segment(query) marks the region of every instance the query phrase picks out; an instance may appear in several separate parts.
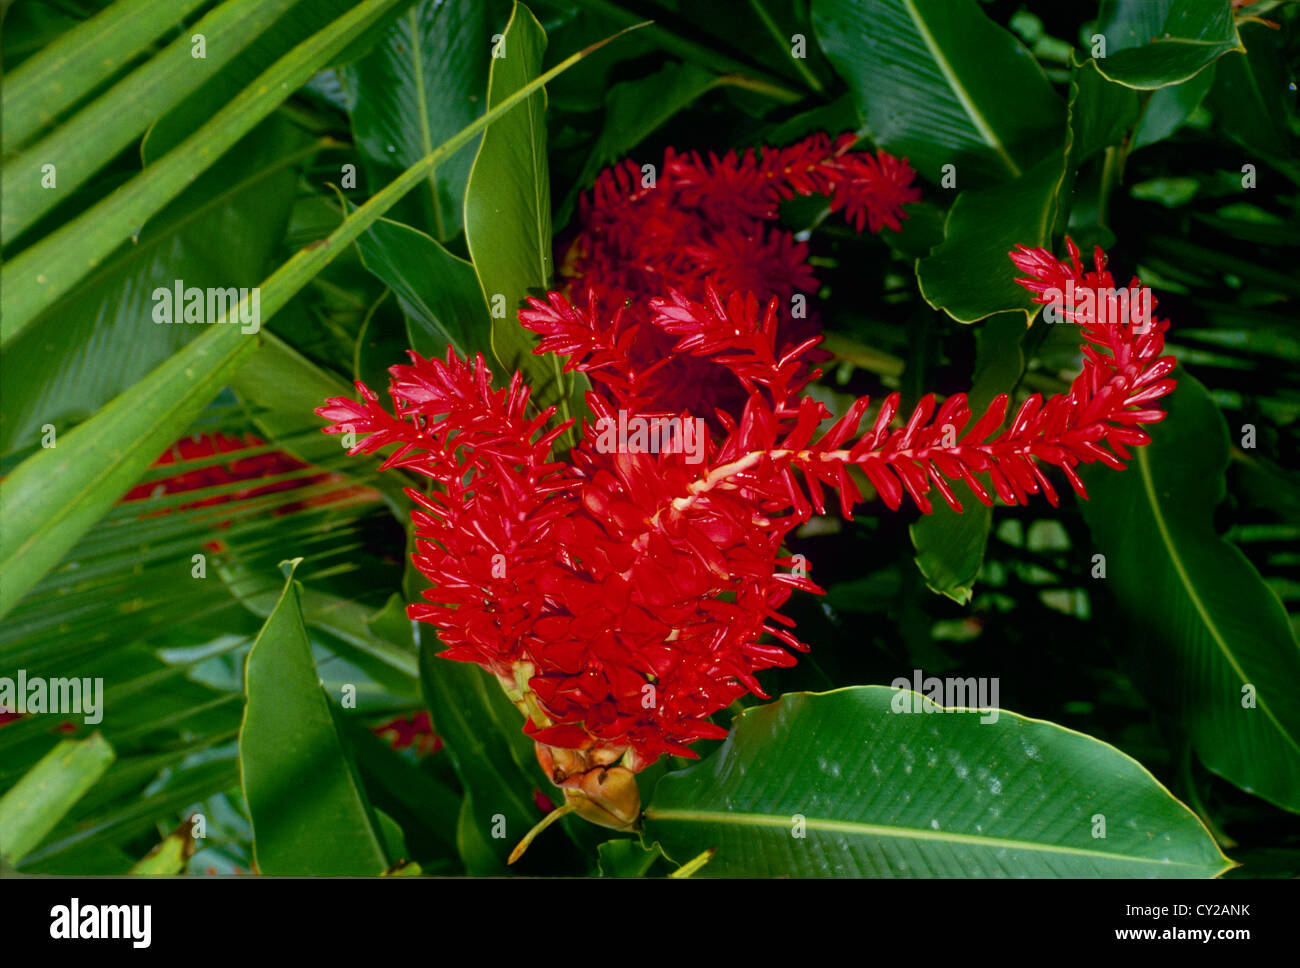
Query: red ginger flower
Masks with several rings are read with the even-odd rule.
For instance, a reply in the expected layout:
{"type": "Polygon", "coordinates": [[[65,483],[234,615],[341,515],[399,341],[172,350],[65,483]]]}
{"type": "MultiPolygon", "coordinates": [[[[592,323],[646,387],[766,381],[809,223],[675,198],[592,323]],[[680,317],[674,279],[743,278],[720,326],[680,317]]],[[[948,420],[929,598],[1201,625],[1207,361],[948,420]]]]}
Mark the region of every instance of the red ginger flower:
{"type": "Polygon", "coordinates": [[[667,151],[661,172],[649,188],[638,165],[630,160],[602,172],[580,204],[578,232],[562,261],[572,301],[590,308],[592,318],[608,319],[623,308],[631,361],[646,370],[660,360],[668,363],[645,377],[648,398],[665,411],[689,410],[710,417],[719,406],[736,416],[744,403],[745,391],[707,362],[688,356],[671,357],[672,338],[654,326],[651,300],[674,289],[699,302],[710,285],[721,293],[751,292],[764,304],[775,297],[781,307],[780,344],[793,346],[818,332],[814,317],[792,318],[791,301],[795,293],[814,294],[819,286],[807,262],[808,247],[774,224],[780,202],[798,195],[822,195],[859,230],[899,229],[904,204],[920,199],[909,165],[884,153],[853,152],[856,136],[848,132],[833,140],[819,133],[791,146],[708,157],[667,151]]]}
{"type": "Polygon", "coordinates": [[[702,439],[698,464],[678,447],[652,453],[602,446],[603,434],[620,415],[647,416],[646,368],[638,368],[621,312],[603,318],[591,296],[584,312],[556,292],[519,314],[525,326],[544,337],[536,352],[558,352],[596,381],[587,401],[595,417],[565,461],[554,460],[551,445],[570,423],[546,430],[555,408],[528,416],[528,390],[517,373],[507,389],[494,390],[482,358],[422,359],[391,369],[392,414],[364,384],[359,402],[335,397],[317,412],[332,423],[325,431],[365,434],[354,453],[398,445],[382,466],[403,466],[438,481],[442,489],[427,498],[415,490],[416,565],[434,585],[408,613],[437,627],[449,658],[475,662],[494,673],[523,712],[543,765],[581,815],[610,826],[631,827],[640,811],[633,774],[667,752],[692,757],[691,741],[726,734],[708,718],[748,691],[764,697],[756,673],[796,662],[790,651],[807,651],[780,610],[795,588],[821,593],[809,579],[782,570],[784,537],[836,493],[846,518],[863,498],[848,469],[858,467],[892,509],[907,495],[927,513],[931,488],[960,511],[949,481],[963,479],[986,505],[993,499],[976,475],[987,474],[998,497],[1015,505],[1037,492],[1058,500],[1038,462],[1053,464],[1082,495],[1076,465],[1098,461],[1121,468],[1129,447],[1149,441],[1139,426],[1165,416],[1151,404],[1172,390],[1173,358],[1161,356],[1166,323],[1134,314],[1116,321],[1097,311],[1114,284],[1098,249],[1094,272],[1084,273],[1072,242],[1068,265],[1041,249],[1020,248],[1010,256],[1039,302],[1063,299],[1065,316],[1084,327],[1084,367],[1067,394],[1026,400],[1005,432],[1006,394],[976,419],[960,393],[940,404],[927,395],[901,427],[892,426],[900,398],[890,394],[865,432],[866,397],[823,431],[827,407],[799,392],[812,376],[803,362],[815,339],[778,351],[777,305],[748,296],[653,299],[654,326],[675,339],[668,356],[694,358],[730,372],[747,394],[739,420],[722,415],[722,436],[702,439]]]}

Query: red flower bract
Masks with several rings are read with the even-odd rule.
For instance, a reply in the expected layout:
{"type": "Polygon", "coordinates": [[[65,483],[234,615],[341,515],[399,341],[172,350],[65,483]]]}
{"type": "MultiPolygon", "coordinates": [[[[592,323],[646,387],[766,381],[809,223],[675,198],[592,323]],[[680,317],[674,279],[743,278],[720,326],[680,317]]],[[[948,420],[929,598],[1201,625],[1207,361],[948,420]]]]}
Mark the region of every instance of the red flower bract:
{"type": "Polygon", "coordinates": [[[703,300],[710,285],[720,293],[752,293],[763,303],[778,300],[779,348],[793,345],[817,333],[815,314],[790,308],[796,292],[811,300],[819,285],[807,261],[808,247],[775,223],[780,202],[795,196],[822,195],[859,230],[899,229],[904,204],[921,198],[906,160],[851,150],[858,137],[849,132],[833,140],[820,133],[788,147],[730,152],[721,158],[667,152],[660,170],[651,177],[631,160],[602,172],[580,205],[578,231],[561,260],[570,299],[605,320],[622,308],[630,362],[643,369],[668,361],[646,377],[646,393],[658,408],[675,412],[686,408],[711,418],[716,407],[737,415],[745,400],[744,390],[714,366],[689,355],[670,356],[672,336],[654,326],[651,300],[675,290],[694,300],[703,300]]]}
{"type": "MultiPolygon", "coordinates": [[[[423,359],[391,368],[391,414],[362,383],[359,402],[335,397],[318,411],[332,432],[364,434],[353,453],[396,446],[382,466],[407,468],[438,482],[431,496],[415,491],[416,565],[433,585],[408,614],[437,627],[447,658],[476,662],[496,675],[528,720],[524,730],[539,742],[539,759],[586,817],[617,827],[636,821],[634,773],[668,752],[691,757],[691,741],[726,734],[708,718],[748,691],[763,696],[757,672],[795,663],[793,652],[806,651],[780,610],[794,589],[820,592],[808,578],[790,572],[781,547],[790,530],[824,509],[830,491],[846,517],[864,497],[848,470],[857,466],[892,509],[906,496],[928,513],[931,490],[960,511],[949,481],[961,479],[988,505],[995,494],[1012,505],[1040,492],[1055,504],[1057,497],[1039,463],[1055,465],[1082,495],[1076,465],[1098,461],[1121,468],[1129,447],[1149,441],[1140,426],[1165,416],[1152,404],[1172,389],[1172,358],[1161,356],[1165,323],[1136,314],[1114,321],[1095,311],[1114,284],[1098,249],[1094,272],[1084,273],[1072,242],[1067,264],[1041,249],[1019,248],[1011,257],[1039,302],[1055,301],[1086,338],[1083,368],[1069,392],[1049,399],[1029,396],[1004,431],[1006,394],[977,417],[960,393],[940,403],[929,395],[897,426],[898,394],[888,396],[864,430],[869,401],[861,398],[829,426],[826,406],[799,392],[812,376],[805,359],[816,338],[778,350],[777,302],[734,293],[725,300],[710,288],[701,302],[675,291],[651,302],[654,326],[670,340],[669,359],[691,358],[730,374],[746,394],[738,419],[721,413],[722,432],[703,437],[700,449],[608,447],[607,430],[622,417],[649,418],[648,368],[638,366],[621,310],[604,316],[594,296],[580,309],[556,292],[519,314],[523,324],[543,337],[537,352],[558,352],[595,380],[587,399],[593,415],[565,460],[557,460],[552,448],[570,423],[549,427],[554,408],[533,414],[521,375],[496,390],[482,358],[423,359]]],[[[677,408],[659,419],[691,421],[691,411],[677,408]]]]}

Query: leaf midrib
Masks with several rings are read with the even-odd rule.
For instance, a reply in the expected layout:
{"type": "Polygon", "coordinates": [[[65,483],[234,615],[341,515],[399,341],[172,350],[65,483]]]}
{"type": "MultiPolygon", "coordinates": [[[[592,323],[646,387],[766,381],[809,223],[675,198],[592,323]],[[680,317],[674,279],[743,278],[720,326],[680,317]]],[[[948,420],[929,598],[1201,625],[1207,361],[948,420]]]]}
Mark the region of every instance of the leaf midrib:
{"type": "Polygon", "coordinates": [[[953,70],[952,66],[943,54],[916,6],[914,0],[902,0],[913,23],[939,69],[981,138],[999,157],[1016,178],[1023,174],[980,111],[976,108],[967,91],[953,70]]]}
{"type": "MultiPolygon", "coordinates": [[[[989,848],[1002,848],[1148,864],[1163,868],[1180,867],[1205,870],[1207,865],[1176,861],[1166,861],[1071,847],[961,833],[937,832],[930,830],[810,817],[805,819],[804,826],[808,829],[831,833],[854,834],[865,837],[904,839],[979,846],[989,848]]],[[[652,808],[645,812],[646,819],[661,821],[693,822],[752,827],[767,827],[790,828],[791,814],[738,813],[729,811],[688,810],[656,810],[652,808]]]]}
{"type": "MultiPolygon", "coordinates": [[[[1137,448],[1137,461],[1144,490],[1163,546],[1186,594],[1210,636],[1242,684],[1250,684],[1251,680],[1243,670],[1202,600],[1182,560],[1160,506],[1155,490],[1147,448],[1137,448]]],[[[1277,718],[1260,692],[1256,690],[1257,704],[1292,748],[1300,750],[1300,744],[1277,718]]]]}

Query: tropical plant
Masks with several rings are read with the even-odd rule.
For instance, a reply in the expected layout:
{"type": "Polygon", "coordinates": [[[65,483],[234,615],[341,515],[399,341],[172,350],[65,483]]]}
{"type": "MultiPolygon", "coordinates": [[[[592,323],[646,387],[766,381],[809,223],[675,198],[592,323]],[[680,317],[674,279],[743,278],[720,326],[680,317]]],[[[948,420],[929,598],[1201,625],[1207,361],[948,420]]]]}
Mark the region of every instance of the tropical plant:
{"type": "Polygon", "coordinates": [[[1272,0],[1103,0],[1094,8],[1016,0],[645,0],[14,0],[4,6],[0,484],[0,866],[30,873],[587,874],[606,876],[1297,876],[1300,868],[1300,646],[1297,642],[1300,411],[1295,320],[1297,4],[1272,0]]]}

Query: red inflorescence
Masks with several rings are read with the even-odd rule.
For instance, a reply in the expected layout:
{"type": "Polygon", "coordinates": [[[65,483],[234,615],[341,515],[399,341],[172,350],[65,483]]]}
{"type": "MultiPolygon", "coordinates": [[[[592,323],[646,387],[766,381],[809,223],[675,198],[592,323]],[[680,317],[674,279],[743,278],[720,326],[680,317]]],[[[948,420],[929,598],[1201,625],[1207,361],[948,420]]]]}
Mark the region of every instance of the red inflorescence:
{"type": "MultiPolygon", "coordinates": [[[[1041,249],[1018,248],[1011,256],[1027,288],[1083,329],[1084,367],[1068,392],[1046,400],[1030,395],[1003,430],[1009,401],[1003,394],[977,417],[960,393],[940,403],[928,395],[904,421],[896,421],[899,397],[891,394],[864,427],[869,401],[861,398],[834,422],[823,404],[799,392],[813,376],[805,362],[815,338],[788,347],[781,341],[777,300],[707,291],[700,301],[676,291],[651,300],[651,323],[669,342],[666,358],[694,360],[733,377],[746,398],[737,416],[718,413],[722,431],[705,435],[701,451],[604,446],[609,420],[664,411],[629,335],[626,311],[606,311],[590,292],[581,308],[555,292],[519,314],[524,325],[543,337],[537,352],[556,352],[594,380],[587,402],[597,420],[584,422],[578,444],[561,460],[552,449],[569,424],[547,428],[556,408],[534,413],[520,375],[496,390],[482,358],[422,359],[391,369],[392,414],[360,383],[360,401],[334,398],[316,412],[331,423],[324,431],[364,434],[354,454],[396,445],[382,466],[408,468],[441,485],[429,496],[413,490],[417,566],[433,585],[408,614],[436,626],[449,658],[475,662],[495,673],[530,717],[525,730],[539,742],[545,766],[567,762],[553,776],[617,762],[634,773],[667,752],[691,757],[691,741],[726,734],[708,718],[748,691],[763,696],[756,673],[796,662],[792,652],[806,651],[780,610],[794,590],[820,591],[781,550],[785,536],[835,496],[845,517],[865,497],[849,471],[857,467],[891,509],[908,497],[927,512],[932,491],[960,511],[949,481],[963,480],[981,501],[1017,504],[1040,492],[1054,504],[1058,497],[1040,465],[1052,464],[1083,495],[1076,465],[1099,462],[1118,468],[1149,437],[1139,428],[1165,416],[1154,404],[1173,389],[1173,359],[1162,355],[1165,324],[1139,308],[1120,317],[1105,308],[1114,283],[1097,249],[1094,271],[1085,272],[1071,242],[1068,263],[1041,249]]],[[[683,406],[668,409],[684,425],[696,415],[683,406]]]]}
{"type": "Polygon", "coordinates": [[[796,293],[811,301],[819,286],[807,261],[809,248],[775,223],[779,203],[798,195],[827,195],[832,211],[839,211],[859,230],[899,229],[904,204],[921,198],[908,164],[885,153],[854,152],[857,137],[849,132],[834,140],[821,133],[788,147],[730,152],[722,158],[667,152],[661,169],[652,179],[632,160],[601,172],[591,193],[580,202],[578,231],[561,260],[568,298],[604,321],[622,309],[630,363],[647,371],[659,360],[668,363],[645,376],[647,397],[665,411],[687,408],[710,417],[718,407],[736,415],[745,401],[745,390],[706,361],[690,356],[671,356],[672,335],[654,326],[651,300],[674,290],[698,302],[710,286],[722,293],[751,293],[764,304],[775,297],[778,305],[779,348],[800,342],[818,331],[814,313],[791,307],[796,293]]]}

